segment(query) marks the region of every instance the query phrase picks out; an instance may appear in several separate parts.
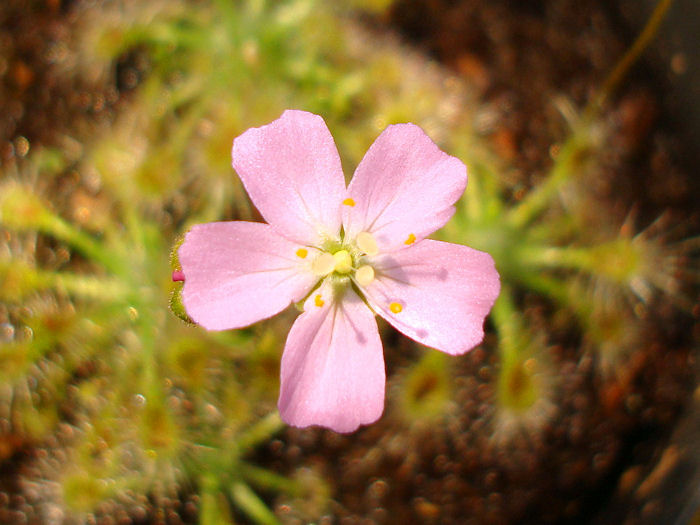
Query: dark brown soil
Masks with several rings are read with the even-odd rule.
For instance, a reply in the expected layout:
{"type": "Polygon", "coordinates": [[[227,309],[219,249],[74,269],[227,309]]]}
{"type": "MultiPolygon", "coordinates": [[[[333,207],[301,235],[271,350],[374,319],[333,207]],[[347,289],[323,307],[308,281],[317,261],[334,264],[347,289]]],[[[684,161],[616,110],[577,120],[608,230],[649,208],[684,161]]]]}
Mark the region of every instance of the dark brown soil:
{"type": "Polygon", "coordinates": [[[91,71],[79,64],[73,42],[75,22],[84,9],[99,8],[89,3],[72,0],[4,0],[0,9],[0,116],[0,167],[26,156],[30,148],[41,145],[66,148],[74,140],[78,143],[93,133],[95,126],[112,118],[114,109],[122,96],[132,90],[136,83],[123,80],[140,74],[130,56],[124,56],[109,72],[91,71]]]}
{"type": "MultiPolygon", "coordinates": [[[[613,3],[596,1],[578,2],[574,0],[538,0],[531,2],[499,0],[493,2],[432,0],[414,2],[406,0],[395,4],[390,21],[406,38],[460,74],[481,91],[483,103],[495,106],[500,117],[490,133],[494,148],[519,169],[522,178],[530,183],[536,182],[550,165],[549,148],[563,139],[569,131],[555,102],[560,97],[581,109],[591,100],[639,31],[623,25],[613,3]]],[[[697,182],[688,180],[684,158],[695,158],[697,145],[683,142],[677,131],[682,109],[675,105],[673,114],[666,110],[673,102],[667,94],[670,83],[681,80],[668,71],[670,57],[659,74],[643,61],[632,70],[607,109],[617,131],[607,152],[612,162],[606,192],[617,199],[643,205],[652,218],[668,208],[683,207],[696,213],[697,182]]]]}

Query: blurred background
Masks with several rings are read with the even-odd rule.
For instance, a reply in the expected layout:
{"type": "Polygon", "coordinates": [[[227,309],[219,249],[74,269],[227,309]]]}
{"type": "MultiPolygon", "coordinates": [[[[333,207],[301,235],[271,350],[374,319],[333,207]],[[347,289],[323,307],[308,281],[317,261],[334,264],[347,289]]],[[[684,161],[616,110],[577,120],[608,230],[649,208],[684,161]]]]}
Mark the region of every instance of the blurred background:
{"type": "Polygon", "coordinates": [[[0,4],[0,524],[349,524],[356,523],[539,524],[543,523],[700,524],[698,344],[700,338],[698,176],[698,4],[688,0],[673,2],[414,0],[3,0],[0,4]],[[231,140],[250,127],[269,123],[289,107],[322,114],[336,140],[348,179],[374,138],[390,123],[415,122],[441,147],[466,162],[471,179],[455,216],[437,237],[491,252],[502,277],[503,291],[489,319],[484,343],[463,357],[451,357],[420,346],[380,323],[387,369],[386,409],[381,421],[350,435],[284,426],[276,412],[280,355],[295,311],[238,331],[210,334],[173,315],[170,251],[190,225],[215,220],[260,220],[230,166],[231,140]]]}

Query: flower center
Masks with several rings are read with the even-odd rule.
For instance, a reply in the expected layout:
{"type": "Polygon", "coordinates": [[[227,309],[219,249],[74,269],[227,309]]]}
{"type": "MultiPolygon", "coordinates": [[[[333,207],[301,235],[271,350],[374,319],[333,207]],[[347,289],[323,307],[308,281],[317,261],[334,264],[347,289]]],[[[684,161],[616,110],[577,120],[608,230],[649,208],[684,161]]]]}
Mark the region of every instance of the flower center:
{"type": "MultiPolygon", "coordinates": [[[[313,273],[319,277],[324,277],[334,274],[341,278],[352,277],[360,287],[369,285],[375,279],[375,270],[364,258],[378,254],[377,242],[369,232],[360,232],[352,243],[344,243],[339,246],[324,246],[324,250],[312,261],[311,266],[313,273]]],[[[307,251],[303,248],[297,251],[298,256],[304,258],[307,251]],[[304,251],[303,256],[298,252],[304,251]]]]}
{"type": "Polygon", "coordinates": [[[341,274],[346,274],[350,273],[353,269],[353,262],[350,253],[346,250],[341,250],[333,254],[334,262],[334,271],[341,274]]]}

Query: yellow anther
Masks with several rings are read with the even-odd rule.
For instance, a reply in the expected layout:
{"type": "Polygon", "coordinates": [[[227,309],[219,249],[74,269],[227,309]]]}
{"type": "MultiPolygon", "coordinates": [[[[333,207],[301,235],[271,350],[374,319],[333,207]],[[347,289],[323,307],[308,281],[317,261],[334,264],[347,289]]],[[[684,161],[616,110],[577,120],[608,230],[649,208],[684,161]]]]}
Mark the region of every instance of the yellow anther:
{"type": "Polygon", "coordinates": [[[416,236],[412,233],[410,233],[407,238],[404,242],[405,245],[409,245],[413,244],[416,240],[416,236]]]}
{"type": "Polygon", "coordinates": [[[344,274],[349,273],[352,269],[352,258],[347,250],[341,250],[336,252],[333,256],[335,262],[334,266],[334,270],[339,273],[344,274]]]}
{"type": "Polygon", "coordinates": [[[356,203],[355,202],[352,198],[346,198],[346,199],[342,201],[342,204],[352,207],[354,207],[356,203]]]}
{"type": "Polygon", "coordinates": [[[320,277],[327,275],[334,271],[336,263],[335,257],[331,253],[324,252],[315,259],[314,260],[311,266],[312,272],[316,275],[320,277]]]}
{"type": "Polygon", "coordinates": [[[355,274],[355,278],[357,282],[360,286],[367,286],[373,281],[375,277],[375,273],[373,267],[368,265],[363,265],[357,270],[355,274]]]}
{"type": "Polygon", "coordinates": [[[303,259],[307,257],[308,253],[308,250],[304,248],[299,248],[296,252],[296,254],[298,257],[303,259]]]}
{"type": "Polygon", "coordinates": [[[400,313],[403,309],[402,305],[400,303],[396,302],[392,302],[391,304],[390,302],[389,308],[392,313],[396,314],[400,313]]]}
{"type": "Polygon", "coordinates": [[[364,253],[369,256],[375,256],[378,252],[378,247],[376,241],[372,235],[368,232],[360,232],[356,238],[356,243],[358,248],[364,253]]]}
{"type": "Polygon", "coordinates": [[[322,298],[321,294],[317,294],[314,299],[314,304],[318,307],[323,307],[325,303],[322,298]]]}

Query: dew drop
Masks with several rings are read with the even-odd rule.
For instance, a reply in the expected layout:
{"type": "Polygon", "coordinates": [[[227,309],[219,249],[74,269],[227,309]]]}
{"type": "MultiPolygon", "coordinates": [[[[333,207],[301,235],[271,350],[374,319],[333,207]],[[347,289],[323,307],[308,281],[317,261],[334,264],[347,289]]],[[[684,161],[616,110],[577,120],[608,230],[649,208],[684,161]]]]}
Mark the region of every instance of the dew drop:
{"type": "Polygon", "coordinates": [[[0,340],[5,343],[8,343],[14,340],[15,334],[15,330],[14,326],[10,323],[8,322],[0,324],[0,340]]]}

